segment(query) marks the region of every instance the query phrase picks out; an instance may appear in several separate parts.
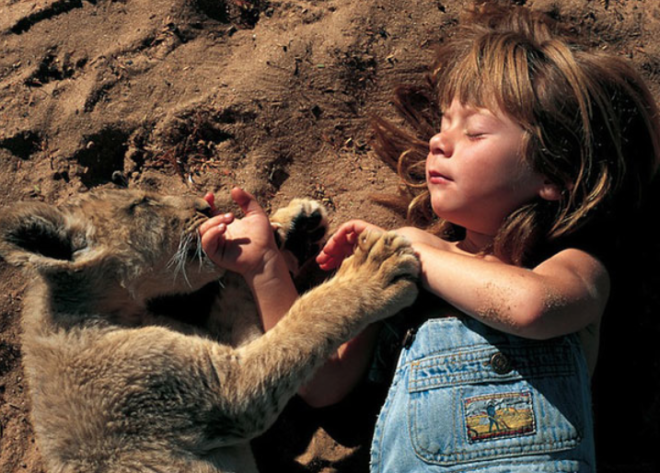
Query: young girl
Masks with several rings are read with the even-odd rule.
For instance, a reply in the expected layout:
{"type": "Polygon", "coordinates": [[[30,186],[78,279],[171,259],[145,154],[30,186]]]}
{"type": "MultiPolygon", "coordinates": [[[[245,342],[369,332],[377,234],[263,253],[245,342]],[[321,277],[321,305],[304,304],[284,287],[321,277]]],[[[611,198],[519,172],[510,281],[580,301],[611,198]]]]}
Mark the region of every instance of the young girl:
{"type": "MultiPolygon", "coordinates": [[[[372,446],[371,471],[498,472],[586,472],[595,470],[589,382],[597,352],[598,326],[610,292],[607,259],[618,230],[637,206],[658,164],[660,133],[656,106],[641,77],[624,60],[579,46],[546,17],[522,8],[500,9],[487,5],[472,9],[463,21],[465,25],[441,45],[429,93],[409,89],[399,96],[400,109],[418,134],[410,134],[381,120],[377,127],[381,157],[395,161],[412,196],[408,214],[416,223],[428,216],[427,230],[410,227],[397,230],[408,237],[422,262],[422,285],[433,296],[432,305],[414,315],[415,325],[406,335],[387,399],[378,420],[372,446]],[[431,137],[425,151],[420,151],[425,133],[431,137]],[[438,127],[434,119],[436,110],[441,118],[438,127]]],[[[320,406],[338,402],[366,373],[379,335],[375,326],[344,346],[300,393],[310,404],[320,406]]],[[[381,231],[367,222],[356,220],[343,224],[330,239],[316,260],[324,270],[339,267],[363,231],[381,231]]],[[[291,284],[269,242],[263,251],[273,257],[255,259],[261,283],[252,285],[257,300],[291,294],[291,284]]],[[[232,248],[230,227],[212,227],[205,228],[204,247],[211,256],[220,248],[232,248]]],[[[270,310],[260,303],[267,326],[283,315],[285,309],[270,310]]]]}
{"type": "MultiPolygon", "coordinates": [[[[580,47],[546,17],[521,8],[503,10],[486,5],[469,12],[466,25],[442,45],[432,83],[434,95],[409,90],[398,98],[403,116],[422,134],[432,127],[434,104],[442,111],[439,130],[431,136],[425,161],[415,146],[420,140],[386,123],[378,124],[379,151],[385,159],[398,159],[398,169],[413,192],[423,174],[426,188],[411,201],[410,216],[421,215],[430,207],[438,220],[429,232],[410,227],[398,230],[409,238],[421,261],[423,286],[438,299],[429,319],[408,334],[387,399],[378,421],[372,447],[372,471],[595,471],[588,372],[595,366],[599,325],[609,294],[608,255],[617,232],[636,207],[657,167],[659,131],[656,105],[639,75],[622,59],[580,47]]],[[[333,269],[349,254],[360,232],[377,229],[364,221],[351,221],[341,226],[316,259],[323,269],[333,269]]],[[[306,394],[320,404],[332,400],[332,368],[326,367],[324,380],[308,385],[306,394]]]]}

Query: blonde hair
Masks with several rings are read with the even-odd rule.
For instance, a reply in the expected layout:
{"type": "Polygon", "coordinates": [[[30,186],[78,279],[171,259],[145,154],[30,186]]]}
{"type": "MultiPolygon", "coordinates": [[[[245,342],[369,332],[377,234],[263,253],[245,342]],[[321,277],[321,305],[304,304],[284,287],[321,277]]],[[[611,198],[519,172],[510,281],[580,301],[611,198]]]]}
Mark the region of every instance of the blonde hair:
{"type": "Polygon", "coordinates": [[[489,3],[475,6],[466,13],[463,26],[441,45],[427,86],[419,88],[403,87],[397,90],[395,104],[409,126],[413,129],[412,133],[381,119],[375,121],[376,151],[386,162],[396,167],[406,186],[409,219],[415,224],[429,225],[432,231],[455,234],[461,230],[448,222],[434,221],[424,180],[424,164],[428,150],[428,139],[439,130],[440,111],[456,97],[461,103],[503,112],[525,129],[524,155],[529,164],[562,190],[559,201],[534,200],[513,212],[502,225],[490,251],[515,264],[522,265],[529,261],[539,246],[555,243],[574,234],[595,220],[613,218],[640,203],[645,189],[656,170],[660,151],[660,130],[657,107],[642,78],[627,61],[615,56],[586,48],[546,15],[520,7],[502,8],[489,3]]]}

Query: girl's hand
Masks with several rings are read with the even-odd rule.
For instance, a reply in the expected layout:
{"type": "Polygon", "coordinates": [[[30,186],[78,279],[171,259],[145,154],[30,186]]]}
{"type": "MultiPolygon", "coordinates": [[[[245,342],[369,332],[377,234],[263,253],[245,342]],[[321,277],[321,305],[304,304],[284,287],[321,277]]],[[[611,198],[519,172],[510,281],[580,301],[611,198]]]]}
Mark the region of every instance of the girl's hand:
{"type": "Polygon", "coordinates": [[[278,256],[279,252],[274,239],[273,229],[265,212],[252,195],[239,188],[234,188],[231,192],[231,198],[239,205],[245,216],[237,220],[232,213],[218,214],[214,204],[214,196],[210,193],[204,197],[210,205],[215,216],[201,225],[199,229],[202,247],[209,258],[217,265],[245,276],[261,272],[268,261],[278,256]]]}
{"type": "Polygon", "coordinates": [[[327,242],[315,260],[321,269],[328,271],[339,267],[344,259],[352,254],[359,235],[363,232],[367,230],[383,232],[383,229],[362,220],[351,220],[341,225],[340,227],[327,242]]]}

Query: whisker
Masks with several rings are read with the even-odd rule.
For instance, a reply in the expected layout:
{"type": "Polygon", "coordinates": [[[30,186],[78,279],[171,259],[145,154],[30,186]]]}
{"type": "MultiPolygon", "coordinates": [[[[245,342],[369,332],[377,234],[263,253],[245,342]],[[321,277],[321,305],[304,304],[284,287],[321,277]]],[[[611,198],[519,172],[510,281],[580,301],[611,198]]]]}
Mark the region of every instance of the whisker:
{"type": "MultiPolygon", "coordinates": [[[[177,250],[168,264],[168,269],[173,269],[173,277],[175,282],[179,274],[182,274],[186,283],[190,288],[192,286],[187,276],[186,269],[186,265],[188,253],[191,244],[196,236],[199,238],[196,232],[184,232],[181,237],[177,250]]],[[[199,249],[199,240],[198,243],[197,252],[199,249]]]]}
{"type": "Polygon", "coordinates": [[[206,256],[202,247],[201,238],[198,229],[199,224],[208,219],[203,216],[198,216],[186,229],[182,231],[177,250],[167,265],[168,269],[173,270],[173,277],[175,283],[179,274],[182,274],[188,286],[192,287],[187,275],[186,268],[188,261],[196,259],[199,261],[199,269],[202,270],[204,262],[206,256]],[[195,242],[194,253],[191,254],[191,245],[195,242]]]}
{"type": "Polygon", "coordinates": [[[195,232],[196,237],[197,241],[196,250],[196,256],[199,262],[199,267],[201,271],[203,265],[205,256],[206,256],[204,251],[202,247],[201,238],[201,234],[200,236],[199,232],[195,232]]]}

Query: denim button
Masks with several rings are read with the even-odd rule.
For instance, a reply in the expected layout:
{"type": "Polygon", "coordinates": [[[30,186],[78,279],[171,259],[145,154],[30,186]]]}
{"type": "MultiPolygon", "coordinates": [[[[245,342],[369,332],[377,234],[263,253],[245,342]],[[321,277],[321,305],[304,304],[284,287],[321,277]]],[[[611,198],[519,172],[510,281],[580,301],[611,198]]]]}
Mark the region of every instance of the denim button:
{"type": "Polygon", "coordinates": [[[496,373],[501,375],[506,374],[513,370],[510,362],[508,358],[500,352],[496,352],[498,353],[493,354],[489,362],[493,370],[496,373]]]}
{"type": "Polygon", "coordinates": [[[402,342],[402,346],[406,349],[410,348],[415,338],[418,329],[417,327],[413,327],[408,330],[405,334],[404,338],[402,342]]]}

